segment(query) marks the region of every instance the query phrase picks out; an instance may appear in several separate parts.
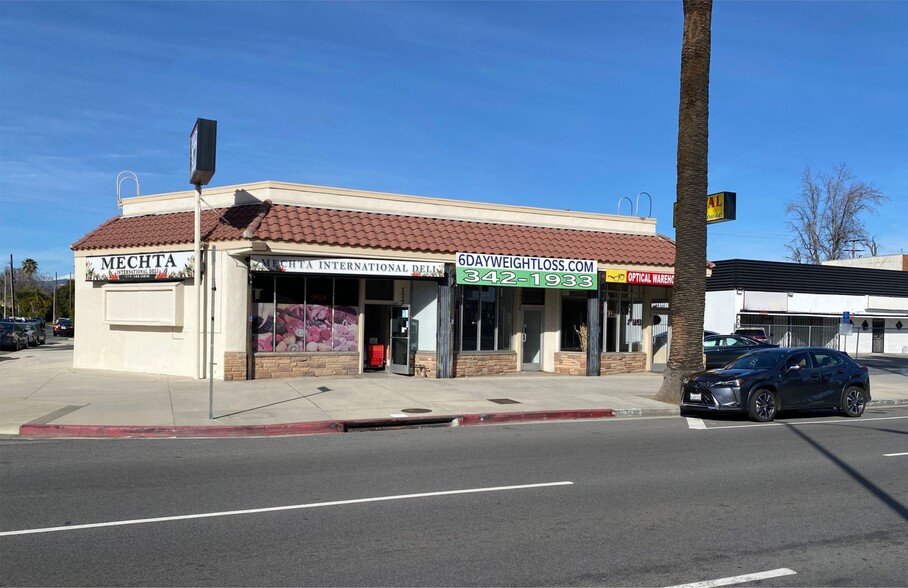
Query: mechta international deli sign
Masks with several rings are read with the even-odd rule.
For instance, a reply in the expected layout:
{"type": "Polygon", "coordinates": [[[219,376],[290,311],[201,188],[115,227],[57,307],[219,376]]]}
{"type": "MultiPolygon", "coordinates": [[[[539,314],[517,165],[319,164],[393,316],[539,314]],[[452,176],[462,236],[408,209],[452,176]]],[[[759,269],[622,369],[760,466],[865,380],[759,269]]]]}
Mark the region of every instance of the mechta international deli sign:
{"type": "Polygon", "coordinates": [[[397,260],[296,257],[252,256],[250,260],[250,270],[256,272],[322,273],[329,274],[362,275],[413,277],[444,277],[444,263],[438,263],[397,260]]]}
{"type": "Polygon", "coordinates": [[[97,256],[86,257],[85,268],[86,281],[150,280],[168,280],[192,278],[194,269],[194,254],[192,251],[160,252],[97,256]]]}

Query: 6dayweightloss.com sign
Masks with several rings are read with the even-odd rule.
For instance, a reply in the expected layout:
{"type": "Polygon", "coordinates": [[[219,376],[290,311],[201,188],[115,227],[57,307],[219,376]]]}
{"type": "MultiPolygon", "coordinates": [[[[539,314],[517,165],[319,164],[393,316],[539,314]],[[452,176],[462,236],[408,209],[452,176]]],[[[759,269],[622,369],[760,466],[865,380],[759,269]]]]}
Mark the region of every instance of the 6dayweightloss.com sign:
{"type": "Polygon", "coordinates": [[[456,280],[458,284],[473,285],[550,288],[580,290],[595,290],[598,286],[597,264],[595,260],[581,260],[522,256],[493,255],[469,253],[457,253],[455,262],[456,280]]]}

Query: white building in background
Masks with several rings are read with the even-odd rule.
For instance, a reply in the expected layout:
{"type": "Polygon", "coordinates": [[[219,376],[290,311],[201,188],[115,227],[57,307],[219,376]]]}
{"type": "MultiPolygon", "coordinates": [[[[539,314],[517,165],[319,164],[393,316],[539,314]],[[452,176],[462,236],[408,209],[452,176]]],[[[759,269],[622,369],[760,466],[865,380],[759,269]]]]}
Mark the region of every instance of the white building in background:
{"type": "Polygon", "coordinates": [[[717,261],[707,282],[706,305],[704,328],[722,333],[729,333],[741,326],[763,327],[772,342],[786,346],[802,346],[815,345],[837,348],[852,354],[879,353],[908,353],[908,272],[833,265],[816,265],[733,259],[717,261]],[[844,313],[848,313],[852,335],[839,335],[844,313]]]}
{"type": "Polygon", "coordinates": [[[822,265],[876,269],[890,270],[908,272],[908,254],[895,254],[890,255],[831,260],[822,262],[822,265]]]}

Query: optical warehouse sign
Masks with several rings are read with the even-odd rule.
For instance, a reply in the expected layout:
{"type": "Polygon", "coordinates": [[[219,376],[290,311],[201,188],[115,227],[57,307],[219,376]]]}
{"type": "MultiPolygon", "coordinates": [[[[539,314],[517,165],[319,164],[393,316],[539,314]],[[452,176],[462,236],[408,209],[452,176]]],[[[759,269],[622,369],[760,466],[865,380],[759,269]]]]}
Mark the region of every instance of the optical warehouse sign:
{"type": "Polygon", "coordinates": [[[647,285],[671,287],[674,285],[674,274],[666,273],[625,270],[606,270],[605,275],[605,281],[608,283],[619,283],[637,285],[647,285]]]}
{"type": "Polygon", "coordinates": [[[250,260],[250,270],[258,272],[319,273],[354,275],[396,276],[407,277],[444,277],[444,264],[437,263],[391,260],[295,257],[253,256],[250,260]]]}
{"type": "Polygon", "coordinates": [[[596,261],[518,256],[493,255],[466,253],[458,253],[456,257],[456,280],[458,284],[473,285],[524,287],[535,287],[577,290],[595,290],[598,286],[596,261]]]}
{"type": "Polygon", "coordinates": [[[193,278],[194,254],[191,250],[175,252],[145,253],[86,257],[85,273],[87,281],[149,280],[168,280],[193,278]]]}

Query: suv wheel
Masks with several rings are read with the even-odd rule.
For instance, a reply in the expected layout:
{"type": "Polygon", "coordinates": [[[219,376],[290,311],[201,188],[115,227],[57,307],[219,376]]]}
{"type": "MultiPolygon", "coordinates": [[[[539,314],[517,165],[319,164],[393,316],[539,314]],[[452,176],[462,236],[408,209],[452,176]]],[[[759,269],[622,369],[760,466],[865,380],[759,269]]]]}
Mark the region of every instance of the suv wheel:
{"type": "Polygon", "coordinates": [[[841,412],[845,417],[860,417],[864,413],[866,402],[864,392],[862,389],[856,386],[850,386],[843,392],[841,412]]]}
{"type": "Polygon", "coordinates": [[[750,418],[758,422],[771,422],[775,417],[778,404],[776,396],[772,390],[766,389],[759,389],[751,394],[748,403],[748,414],[750,418]]]}

